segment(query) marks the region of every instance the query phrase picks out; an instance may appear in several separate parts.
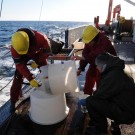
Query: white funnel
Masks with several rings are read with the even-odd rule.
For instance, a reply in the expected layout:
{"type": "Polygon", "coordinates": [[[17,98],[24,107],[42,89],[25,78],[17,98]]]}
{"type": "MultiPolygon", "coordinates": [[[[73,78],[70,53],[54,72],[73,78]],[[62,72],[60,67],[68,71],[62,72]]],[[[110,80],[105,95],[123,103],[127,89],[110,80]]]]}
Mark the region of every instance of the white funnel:
{"type": "Polygon", "coordinates": [[[70,92],[79,92],[79,85],[76,73],[76,69],[75,62],[73,61],[69,61],[65,62],[63,64],[59,63],[54,64],[50,64],[48,70],[48,76],[51,92],[54,94],[60,94],[70,92]]]}
{"type": "Polygon", "coordinates": [[[46,91],[42,91],[37,89],[37,90],[32,91],[30,95],[31,108],[30,109],[30,117],[32,121],[38,124],[43,125],[48,125],[55,124],[63,120],[64,120],[67,115],[69,111],[69,109],[66,105],[65,94],[56,95],[52,95],[47,93],[44,92],[46,91]]]}
{"type": "Polygon", "coordinates": [[[48,125],[57,123],[63,120],[67,115],[69,111],[69,109],[66,105],[65,93],[68,92],[77,92],[79,91],[79,87],[76,73],[76,69],[75,62],[73,61],[68,61],[70,62],[66,62],[63,64],[52,64],[45,66],[41,67],[41,73],[39,74],[39,78],[42,82],[42,86],[37,89],[36,90],[31,92],[30,97],[31,106],[30,113],[30,117],[32,121],[38,124],[44,125],[48,125]]]}

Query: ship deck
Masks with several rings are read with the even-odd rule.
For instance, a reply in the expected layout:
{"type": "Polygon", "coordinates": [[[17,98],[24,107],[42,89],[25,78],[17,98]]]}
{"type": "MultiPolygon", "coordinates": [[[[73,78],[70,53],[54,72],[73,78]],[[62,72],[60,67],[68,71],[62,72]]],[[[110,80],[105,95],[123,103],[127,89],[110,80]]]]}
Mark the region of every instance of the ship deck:
{"type": "MultiPolygon", "coordinates": [[[[21,102],[18,106],[16,110],[16,113],[9,115],[9,111],[10,101],[9,101],[1,108],[0,113],[1,114],[3,109],[4,114],[3,118],[7,116],[4,116],[4,115],[8,115],[9,116],[5,122],[3,123],[5,124],[0,125],[0,134],[5,135],[10,135],[15,133],[16,131],[20,135],[26,135],[24,134],[31,135],[79,135],[83,135],[90,119],[88,115],[88,113],[83,113],[79,104],[78,103],[80,93],[66,93],[66,97],[67,105],[69,108],[69,112],[66,118],[62,121],[56,124],[50,125],[40,125],[35,123],[30,120],[29,113],[30,105],[29,92],[25,100],[21,102]]],[[[118,41],[113,43],[116,50],[120,58],[124,59],[126,64],[134,64],[135,62],[135,43],[134,43],[130,41],[118,41]]],[[[135,131],[135,123],[131,124],[133,125],[121,125],[121,129],[122,135],[134,135],[135,131]]],[[[85,80],[85,73],[87,72],[83,72],[78,78],[80,83],[80,89],[82,90],[85,80]]],[[[109,131],[108,129],[108,135],[111,135],[109,131]]],[[[0,121],[1,122],[2,121],[2,117],[1,116],[0,121]]]]}

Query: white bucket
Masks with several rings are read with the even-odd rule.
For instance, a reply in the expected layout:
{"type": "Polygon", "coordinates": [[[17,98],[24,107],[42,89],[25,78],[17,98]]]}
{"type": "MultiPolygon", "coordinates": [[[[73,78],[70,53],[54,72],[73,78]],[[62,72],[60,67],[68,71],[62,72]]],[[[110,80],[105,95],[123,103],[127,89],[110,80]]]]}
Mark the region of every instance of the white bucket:
{"type": "Polygon", "coordinates": [[[58,63],[54,64],[50,64],[48,70],[48,76],[50,88],[52,93],[55,94],[60,94],[70,92],[79,92],[79,85],[77,77],[76,70],[75,62],[73,61],[68,61],[66,62],[62,63],[64,64],[58,63]]]}
{"type": "Polygon", "coordinates": [[[49,125],[57,123],[63,120],[67,115],[69,111],[69,109],[66,105],[65,93],[68,92],[78,92],[79,90],[79,84],[77,79],[75,62],[73,61],[69,61],[62,64],[58,63],[52,64],[45,66],[41,67],[41,73],[39,74],[39,78],[42,82],[42,86],[31,92],[30,97],[31,106],[30,113],[30,117],[32,121],[38,124],[45,125],[49,125]]]}
{"type": "Polygon", "coordinates": [[[38,124],[43,125],[48,125],[55,124],[65,119],[69,111],[69,109],[66,105],[65,94],[56,95],[52,95],[45,92],[46,91],[36,90],[32,91],[30,95],[31,108],[30,109],[30,114],[29,114],[32,121],[38,124]]]}

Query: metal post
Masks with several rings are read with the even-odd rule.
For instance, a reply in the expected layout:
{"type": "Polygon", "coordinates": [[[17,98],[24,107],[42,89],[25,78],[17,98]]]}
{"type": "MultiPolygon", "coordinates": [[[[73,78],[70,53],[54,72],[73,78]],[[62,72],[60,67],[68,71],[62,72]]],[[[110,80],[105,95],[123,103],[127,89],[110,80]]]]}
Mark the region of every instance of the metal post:
{"type": "Polygon", "coordinates": [[[69,29],[65,30],[65,48],[68,48],[68,34],[69,34],[68,30],[69,29]]]}

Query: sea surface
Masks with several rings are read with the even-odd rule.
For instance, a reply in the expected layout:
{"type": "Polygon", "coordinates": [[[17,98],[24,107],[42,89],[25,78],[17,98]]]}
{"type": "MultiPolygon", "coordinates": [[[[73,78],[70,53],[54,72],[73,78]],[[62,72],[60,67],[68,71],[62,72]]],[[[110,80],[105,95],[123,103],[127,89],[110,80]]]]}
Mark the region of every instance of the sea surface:
{"type": "Polygon", "coordinates": [[[39,31],[51,37],[56,37],[54,38],[62,37],[62,39],[64,35],[64,31],[69,28],[78,27],[76,26],[86,25],[90,23],[88,22],[72,22],[56,21],[0,21],[0,47],[3,46],[7,45],[11,43],[11,37],[14,32],[18,30],[17,29],[25,27],[27,28],[31,28],[39,31]]]}
{"type": "MultiPolygon", "coordinates": [[[[54,21],[0,21],[0,106],[2,106],[10,97],[10,92],[9,92],[12,82],[14,74],[15,68],[15,66],[10,53],[11,39],[12,35],[17,29],[26,27],[27,28],[31,28],[41,32],[47,35],[48,37],[58,39],[64,41],[65,39],[65,30],[71,28],[80,26],[85,25],[92,24],[88,22],[72,22],[54,21]]],[[[34,71],[33,71],[31,72],[36,72],[34,71]]]]}

